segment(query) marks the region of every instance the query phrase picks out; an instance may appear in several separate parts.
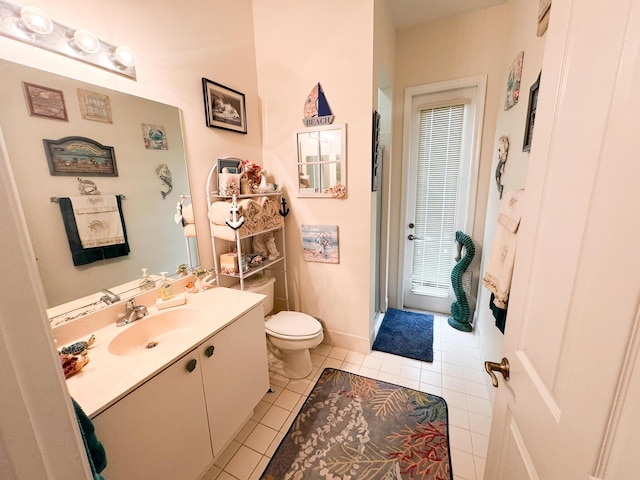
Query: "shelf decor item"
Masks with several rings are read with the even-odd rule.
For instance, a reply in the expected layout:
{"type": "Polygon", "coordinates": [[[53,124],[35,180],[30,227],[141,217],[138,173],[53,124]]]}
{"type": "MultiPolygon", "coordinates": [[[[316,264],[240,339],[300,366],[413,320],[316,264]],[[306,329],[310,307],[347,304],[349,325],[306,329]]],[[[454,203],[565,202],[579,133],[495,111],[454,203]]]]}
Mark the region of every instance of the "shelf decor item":
{"type": "Polygon", "coordinates": [[[214,127],[246,134],[247,130],[245,94],[202,77],[205,106],[206,124],[209,127],[214,127]]]}

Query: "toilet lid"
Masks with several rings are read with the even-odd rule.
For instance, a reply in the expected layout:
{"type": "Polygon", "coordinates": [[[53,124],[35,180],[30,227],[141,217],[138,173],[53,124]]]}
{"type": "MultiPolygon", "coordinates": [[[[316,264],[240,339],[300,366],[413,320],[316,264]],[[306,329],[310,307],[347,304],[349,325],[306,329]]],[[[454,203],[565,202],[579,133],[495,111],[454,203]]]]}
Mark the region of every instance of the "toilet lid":
{"type": "Polygon", "coordinates": [[[322,330],[321,324],[314,318],[304,313],[288,311],[282,311],[268,319],[265,323],[266,332],[271,332],[277,335],[282,335],[290,337],[306,337],[315,335],[322,330]]]}

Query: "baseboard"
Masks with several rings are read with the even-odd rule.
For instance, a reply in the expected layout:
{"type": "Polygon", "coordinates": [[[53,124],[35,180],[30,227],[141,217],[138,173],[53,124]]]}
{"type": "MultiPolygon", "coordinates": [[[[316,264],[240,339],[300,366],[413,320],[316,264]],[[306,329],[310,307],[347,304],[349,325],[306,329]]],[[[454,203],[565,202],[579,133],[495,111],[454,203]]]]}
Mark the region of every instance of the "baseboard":
{"type": "Polygon", "coordinates": [[[334,331],[325,329],[323,343],[326,344],[343,348],[367,354],[371,351],[372,340],[366,338],[353,335],[342,332],[334,331]]]}

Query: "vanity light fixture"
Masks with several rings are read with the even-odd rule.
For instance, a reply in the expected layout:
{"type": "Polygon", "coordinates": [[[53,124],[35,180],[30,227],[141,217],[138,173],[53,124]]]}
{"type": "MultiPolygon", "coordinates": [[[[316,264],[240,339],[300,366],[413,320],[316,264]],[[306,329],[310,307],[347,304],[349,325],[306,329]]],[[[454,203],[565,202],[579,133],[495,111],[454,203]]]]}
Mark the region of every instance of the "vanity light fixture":
{"type": "Polygon", "coordinates": [[[100,49],[100,41],[93,33],[88,30],[84,29],[79,29],[74,32],[74,35],[72,45],[79,50],[85,53],[92,54],[97,53],[100,49]]]}
{"type": "Polygon", "coordinates": [[[19,24],[25,29],[33,33],[41,35],[48,35],[54,30],[54,24],[50,16],[43,10],[34,6],[23,6],[20,11],[20,20],[19,24]]]}
{"type": "Polygon", "coordinates": [[[89,30],[68,27],[55,21],[43,10],[34,6],[20,6],[5,0],[0,0],[0,35],[77,60],[81,61],[135,80],[136,76],[135,63],[136,59],[134,51],[130,47],[113,45],[101,40],[89,30]]]}
{"type": "Polygon", "coordinates": [[[127,46],[121,45],[116,48],[114,52],[113,57],[114,62],[122,66],[127,67],[133,67],[135,64],[135,54],[133,50],[127,46]]]}

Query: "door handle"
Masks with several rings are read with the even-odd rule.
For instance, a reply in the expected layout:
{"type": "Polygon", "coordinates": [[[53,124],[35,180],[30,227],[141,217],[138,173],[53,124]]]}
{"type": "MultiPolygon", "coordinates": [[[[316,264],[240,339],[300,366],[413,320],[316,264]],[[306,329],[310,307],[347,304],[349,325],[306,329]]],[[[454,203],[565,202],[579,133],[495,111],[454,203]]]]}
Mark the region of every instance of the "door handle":
{"type": "Polygon", "coordinates": [[[500,363],[485,361],[485,368],[486,372],[491,376],[492,382],[493,387],[498,387],[498,380],[494,372],[497,371],[501,373],[505,381],[508,381],[510,377],[510,371],[508,359],[503,357],[500,363]]]}
{"type": "Polygon", "coordinates": [[[417,237],[412,234],[409,234],[407,238],[412,241],[415,240],[421,240],[421,238],[417,237]]]}

